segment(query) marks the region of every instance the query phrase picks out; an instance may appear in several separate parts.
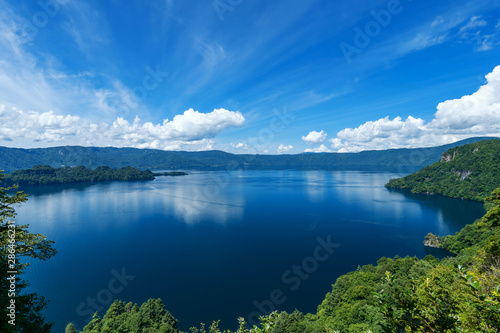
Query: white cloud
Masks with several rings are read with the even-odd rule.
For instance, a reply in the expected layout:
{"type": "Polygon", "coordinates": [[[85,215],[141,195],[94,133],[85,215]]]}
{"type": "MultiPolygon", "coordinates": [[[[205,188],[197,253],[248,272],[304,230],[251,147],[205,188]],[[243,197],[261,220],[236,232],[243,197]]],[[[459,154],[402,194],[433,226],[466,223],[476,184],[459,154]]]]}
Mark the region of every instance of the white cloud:
{"type": "MultiPolygon", "coordinates": [[[[37,34],[41,33],[41,27],[36,31],[31,31],[28,27],[34,24],[27,19],[19,15],[4,1],[0,1],[2,8],[0,12],[0,103],[8,107],[16,107],[23,110],[38,110],[43,113],[52,110],[57,114],[62,114],[69,110],[73,113],[79,113],[87,116],[111,121],[118,116],[127,117],[146,109],[132,91],[124,86],[121,82],[102,73],[95,73],[87,71],[71,72],[61,71],[64,67],[57,57],[48,53],[36,51],[37,34]]],[[[89,11],[81,11],[82,2],[70,1],[66,5],[60,0],[59,5],[66,7],[59,9],[59,15],[80,16],[84,17],[89,11]]],[[[103,35],[99,25],[99,34],[91,29],[84,34],[98,38],[103,35]]],[[[86,23],[94,21],[95,17],[84,20],[78,20],[78,26],[86,29],[86,23]]]]}
{"type": "Polygon", "coordinates": [[[431,27],[435,27],[444,23],[444,18],[441,16],[437,16],[434,20],[431,25],[431,27]]]}
{"type": "Polygon", "coordinates": [[[400,116],[391,120],[387,117],[374,121],[369,121],[353,129],[347,128],[337,133],[336,138],[330,140],[332,148],[340,152],[354,152],[364,150],[373,150],[395,148],[408,148],[440,145],[475,136],[500,136],[500,65],[486,76],[487,83],[481,87],[477,92],[459,99],[449,100],[439,104],[433,120],[427,123],[422,119],[410,116],[403,120],[400,116]]]}
{"type": "Polygon", "coordinates": [[[190,149],[188,150],[212,149],[214,143],[211,139],[221,132],[230,127],[238,127],[243,125],[245,120],[242,114],[238,111],[230,111],[223,109],[216,109],[209,113],[202,113],[190,109],[170,120],[166,119],[160,124],[154,124],[150,122],[142,122],[137,116],[132,123],[120,117],[110,124],[106,123],[97,124],[78,116],[66,115],[56,115],[53,111],[41,113],[32,111],[26,112],[13,108],[9,109],[5,106],[0,104],[0,140],[21,142],[25,144],[42,146],[55,143],[60,144],[103,145],[171,150],[190,149]]]}
{"type": "Polygon", "coordinates": [[[280,153],[286,152],[294,148],[292,145],[288,145],[286,146],[282,144],[280,145],[279,146],[277,152],[280,153]]]}
{"type": "Polygon", "coordinates": [[[441,35],[430,35],[420,34],[416,36],[413,40],[409,41],[407,47],[409,47],[415,50],[420,50],[436,45],[442,44],[447,41],[448,35],[449,34],[445,33],[441,35]]]}
{"type": "Polygon", "coordinates": [[[308,143],[314,144],[323,143],[327,136],[327,133],[324,133],[323,129],[321,132],[312,131],[306,136],[302,136],[302,140],[308,143]]]}
{"type": "Polygon", "coordinates": [[[461,27],[458,34],[462,39],[468,42],[475,44],[477,51],[487,51],[492,49],[496,46],[500,44],[500,32],[498,29],[500,22],[495,26],[496,31],[492,31],[488,35],[479,29],[488,26],[488,22],[479,16],[473,16],[468,22],[468,23],[461,27]]]}
{"type": "Polygon", "coordinates": [[[478,37],[476,47],[477,51],[486,51],[491,50],[500,44],[500,34],[499,32],[491,34],[478,37]]]}
{"type": "Polygon", "coordinates": [[[28,138],[36,142],[40,141],[51,142],[63,140],[64,138],[73,137],[80,133],[83,128],[80,128],[81,119],[77,116],[65,115],[67,116],[56,115],[51,111],[42,113],[32,112],[24,112],[15,108],[8,111],[4,105],[0,105],[0,140],[10,141],[18,137],[28,138]]]}
{"type": "Polygon", "coordinates": [[[232,143],[231,142],[230,146],[237,149],[241,149],[245,150],[249,148],[249,145],[245,143],[244,143],[241,142],[236,144],[232,143]]]}
{"type": "Polygon", "coordinates": [[[485,21],[482,17],[478,16],[473,16],[468,22],[468,23],[461,27],[458,33],[463,34],[468,31],[473,30],[477,30],[477,28],[484,27],[488,25],[487,21],[485,21]]]}
{"type": "Polygon", "coordinates": [[[310,149],[307,149],[303,152],[310,153],[319,153],[332,152],[331,150],[327,148],[324,144],[321,144],[319,147],[310,149]]]}
{"type": "Polygon", "coordinates": [[[438,110],[435,115],[435,119],[431,122],[430,126],[443,131],[457,133],[472,133],[476,134],[488,132],[495,132],[499,130],[500,126],[500,66],[497,66],[493,71],[486,76],[487,83],[479,88],[479,90],[471,95],[464,96],[459,99],[450,100],[440,103],[437,107],[438,110]]]}

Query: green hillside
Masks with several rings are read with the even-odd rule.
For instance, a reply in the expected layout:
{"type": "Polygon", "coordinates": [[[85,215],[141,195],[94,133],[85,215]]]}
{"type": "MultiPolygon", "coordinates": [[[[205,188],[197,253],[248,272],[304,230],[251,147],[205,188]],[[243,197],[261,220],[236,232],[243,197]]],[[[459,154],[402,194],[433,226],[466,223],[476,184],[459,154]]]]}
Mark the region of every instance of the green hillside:
{"type": "Polygon", "coordinates": [[[221,151],[186,152],[180,151],[167,151],[148,149],[70,146],[32,149],[24,149],[0,147],[0,170],[7,172],[31,168],[36,165],[48,165],[55,168],[66,166],[84,166],[91,169],[104,165],[114,168],[129,166],[143,170],[192,169],[217,170],[252,169],[305,169],[390,171],[404,173],[411,173],[438,160],[443,151],[456,146],[492,138],[471,138],[459,142],[439,147],[408,149],[395,149],[376,151],[366,151],[358,153],[335,153],[283,155],[232,154],[221,151]]]}
{"type": "Polygon", "coordinates": [[[53,168],[49,166],[44,166],[38,165],[30,169],[20,170],[5,174],[3,180],[0,180],[0,186],[7,187],[14,185],[18,185],[22,186],[26,185],[30,186],[35,185],[60,184],[90,182],[121,181],[153,180],[155,176],[161,174],[153,174],[150,170],[143,171],[129,167],[125,167],[118,169],[114,169],[104,166],[98,167],[94,171],[82,166],[76,167],[53,168]]]}
{"type": "Polygon", "coordinates": [[[443,153],[439,161],[431,165],[426,167],[415,173],[402,178],[390,180],[385,187],[392,188],[410,189],[415,193],[423,193],[444,195],[449,197],[481,201],[493,190],[500,186],[500,138],[468,144],[450,149],[443,153]]]}

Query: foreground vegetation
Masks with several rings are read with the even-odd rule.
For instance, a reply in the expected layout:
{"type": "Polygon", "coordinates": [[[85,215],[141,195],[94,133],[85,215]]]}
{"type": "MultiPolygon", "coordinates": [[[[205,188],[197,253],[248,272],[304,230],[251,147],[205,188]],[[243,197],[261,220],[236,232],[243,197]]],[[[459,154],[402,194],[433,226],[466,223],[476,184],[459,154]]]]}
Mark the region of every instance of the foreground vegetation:
{"type": "MultiPolygon", "coordinates": [[[[6,188],[0,187],[0,313],[0,333],[17,333],[21,332],[34,333],[46,333],[51,331],[52,324],[46,321],[41,312],[47,305],[45,298],[35,293],[25,292],[28,283],[20,278],[28,264],[20,262],[28,258],[46,260],[56,254],[56,250],[52,247],[53,242],[46,239],[45,235],[29,233],[28,225],[18,225],[9,223],[16,216],[14,206],[27,201],[27,196],[13,188],[6,188]],[[17,274],[7,273],[11,271],[17,272],[17,274]]],[[[3,176],[0,171],[0,182],[3,176]]]]}
{"type": "Polygon", "coordinates": [[[438,194],[450,197],[457,198],[481,201],[492,191],[500,185],[500,139],[489,140],[477,142],[450,149],[443,154],[439,162],[432,164],[415,173],[402,178],[390,180],[385,187],[392,188],[412,189],[410,190],[415,193],[421,193],[438,194]]]}

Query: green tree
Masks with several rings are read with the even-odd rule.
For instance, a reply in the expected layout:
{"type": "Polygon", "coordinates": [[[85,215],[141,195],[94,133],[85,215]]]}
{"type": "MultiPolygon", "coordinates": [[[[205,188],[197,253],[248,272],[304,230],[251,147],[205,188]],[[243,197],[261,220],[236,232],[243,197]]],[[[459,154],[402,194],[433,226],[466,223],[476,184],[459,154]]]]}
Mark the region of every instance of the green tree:
{"type": "MultiPolygon", "coordinates": [[[[56,250],[52,248],[53,242],[47,240],[44,235],[30,233],[27,225],[17,225],[12,222],[16,215],[14,206],[27,201],[27,195],[22,192],[18,191],[16,187],[0,188],[0,286],[0,303],[2,320],[0,320],[0,331],[4,333],[17,332],[41,333],[50,332],[53,323],[47,323],[41,312],[47,305],[45,298],[35,293],[27,293],[23,292],[29,284],[20,278],[24,270],[29,264],[19,262],[25,257],[46,260],[55,254],[56,250]],[[7,308],[13,299],[15,300],[15,327],[4,320],[10,312],[7,308]],[[15,276],[15,298],[8,296],[11,283],[6,279],[15,276]],[[16,274],[6,273],[14,270],[16,274]]],[[[0,170],[0,181],[4,178],[0,170]]]]}
{"type": "Polygon", "coordinates": [[[101,331],[102,325],[101,320],[97,312],[95,313],[94,314],[92,320],[83,328],[83,332],[88,333],[100,333],[101,331]]]}
{"type": "Polygon", "coordinates": [[[70,323],[66,326],[65,331],[65,333],[77,333],[77,331],[72,323],[70,323]]]}

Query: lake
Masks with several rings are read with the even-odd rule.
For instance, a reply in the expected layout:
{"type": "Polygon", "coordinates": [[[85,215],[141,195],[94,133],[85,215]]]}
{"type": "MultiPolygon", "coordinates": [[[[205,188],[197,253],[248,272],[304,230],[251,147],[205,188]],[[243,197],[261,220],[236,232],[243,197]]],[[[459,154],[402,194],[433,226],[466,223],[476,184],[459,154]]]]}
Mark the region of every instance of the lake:
{"type": "Polygon", "coordinates": [[[31,283],[31,288],[51,300],[45,316],[56,323],[53,332],[63,332],[67,323],[72,322],[80,329],[96,309],[103,315],[103,309],[116,299],[140,304],[150,298],[161,298],[169,311],[179,320],[179,326],[183,331],[201,322],[210,323],[213,319],[221,320],[221,327],[236,329],[238,316],[253,322],[260,313],[276,309],[290,311],[314,312],[339,275],[355,270],[359,265],[374,264],[380,257],[442,255],[440,251],[423,247],[423,240],[428,231],[440,235],[452,234],[484,214],[482,203],[472,202],[384,189],[384,183],[401,174],[346,171],[288,171],[192,171],[188,177],[161,177],[149,182],[115,182],[90,185],[50,186],[28,189],[29,201],[18,208],[17,224],[29,224],[32,232],[45,234],[54,242],[59,254],[45,262],[35,261],[27,270],[25,276],[31,283]]]}

